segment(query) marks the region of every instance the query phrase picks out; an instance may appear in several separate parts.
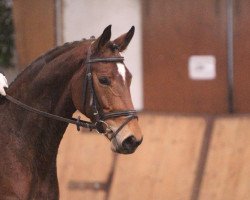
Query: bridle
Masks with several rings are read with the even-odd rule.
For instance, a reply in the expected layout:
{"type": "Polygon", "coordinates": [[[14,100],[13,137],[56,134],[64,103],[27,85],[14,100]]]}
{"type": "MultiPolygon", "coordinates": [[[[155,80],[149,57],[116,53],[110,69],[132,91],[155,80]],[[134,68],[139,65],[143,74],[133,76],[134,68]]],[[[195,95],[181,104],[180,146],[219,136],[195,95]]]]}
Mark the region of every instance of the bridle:
{"type": "Polygon", "coordinates": [[[84,108],[88,107],[86,106],[87,100],[87,91],[89,91],[90,106],[91,108],[94,119],[95,126],[98,133],[104,134],[109,140],[111,140],[116,137],[117,134],[121,131],[124,126],[128,124],[131,120],[136,119],[138,118],[135,110],[129,110],[115,111],[107,113],[105,113],[99,102],[96,94],[95,91],[93,83],[93,77],[91,64],[94,63],[106,62],[107,63],[114,62],[114,63],[118,62],[122,62],[124,61],[124,57],[117,57],[95,58],[91,58],[91,47],[89,47],[85,64],[86,66],[86,73],[85,78],[83,82],[84,107],[84,108]],[[114,118],[118,118],[116,117],[126,117],[125,121],[122,123],[118,129],[114,131],[111,126],[106,123],[106,120],[114,118]]]}
{"type": "Polygon", "coordinates": [[[83,106],[86,112],[87,96],[87,90],[89,93],[89,97],[91,100],[90,102],[91,114],[95,120],[92,122],[84,121],[79,118],[81,117],[68,119],[60,116],[45,112],[32,107],[25,104],[13,97],[7,94],[5,97],[11,102],[26,110],[54,120],[60,121],[76,125],[78,131],[80,131],[80,127],[87,128],[91,131],[94,129],[99,133],[104,135],[111,141],[130,121],[134,119],[138,119],[137,114],[135,110],[126,110],[116,111],[105,113],[99,102],[95,92],[93,81],[92,67],[91,64],[94,63],[104,62],[108,63],[112,62],[116,63],[117,62],[123,62],[124,58],[122,57],[91,58],[91,45],[88,50],[87,57],[85,62],[83,62],[82,67],[86,64],[86,73],[85,77],[83,81],[83,95],[84,99],[83,106]],[[115,130],[105,121],[109,119],[117,118],[120,117],[125,117],[125,121],[115,130]]]}

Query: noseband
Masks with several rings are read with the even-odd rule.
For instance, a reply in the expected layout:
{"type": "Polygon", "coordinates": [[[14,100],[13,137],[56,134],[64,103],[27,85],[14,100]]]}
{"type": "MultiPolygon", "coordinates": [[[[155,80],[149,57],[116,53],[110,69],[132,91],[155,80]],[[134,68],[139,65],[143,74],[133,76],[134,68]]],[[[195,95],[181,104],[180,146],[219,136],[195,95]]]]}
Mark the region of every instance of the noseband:
{"type": "Polygon", "coordinates": [[[104,134],[109,140],[111,140],[121,131],[124,126],[128,124],[131,120],[136,119],[138,118],[135,110],[128,110],[116,111],[105,113],[101,105],[98,100],[94,87],[93,81],[93,77],[91,64],[94,63],[98,63],[102,62],[107,63],[113,62],[114,63],[121,62],[125,61],[123,57],[118,57],[96,58],[91,58],[91,46],[88,50],[86,62],[85,61],[86,69],[86,73],[85,78],[83,82],[84,107],[85,108],[86,108],[87,100],[87,91],[89,91],[90,104],[92,115],[94,119],[95,129],[96,129],[98,133],[104,134]],[[119,118],[117,117],[125,117],[125,119],[123,123],[115,130],[113,130],[111,126],[107,124],[106,120],[115,118],[119,118]]]}
{"type": "Polygon", "coordinates": [[[23,103],[11,96],[7,94],[5,97],[11,102],[26,110],[54,120],[60,121],[76,125],[78,131],[80,131],[80,127],[87,128],[91,131],[94,129],[99,133],[104,135],[111,141],[122,129],[126,125],[133,119],[138,119],[137,115],[135,110],[124,110],[105,113],[99,102],[95,92],[93,81],[93,77],[91,64],[93,63],[104,62],[108,63],[112,62],[116,63],[117,62],[121,62],[125,59],[123,57],[119,57],[97,58],[91,58],[91,46],[88,51],[87,58],[83,65],[86,65],[86,74],[83,83],[83,87],[84,107],[86,112],[87,96],[87,91],[89,91],[90,99],[93,101],[90,101],[91,113],[95,121],[91,122],[81,120],[79,116],[77,119],[73,118],[69,119],[60,116],[45,112],[29,106],[23,103]],[[115,131],[105,120],[117,118],[119,117],[125,117],[124,121],[115,131]]]}

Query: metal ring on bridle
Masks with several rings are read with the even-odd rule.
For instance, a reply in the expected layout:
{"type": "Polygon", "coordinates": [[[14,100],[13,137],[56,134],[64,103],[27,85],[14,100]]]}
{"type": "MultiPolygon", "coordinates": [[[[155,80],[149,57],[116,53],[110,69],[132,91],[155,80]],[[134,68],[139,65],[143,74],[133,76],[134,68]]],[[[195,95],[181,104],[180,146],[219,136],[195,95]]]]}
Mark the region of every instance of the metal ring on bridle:
{"type": "Polygon", "coordinates": [[[109,125],[104,121],[102,120],[98,120],[100,121],[95,122],[95,127],[97,127],[98,122],[100,125],[100,123],[105,125],[105,129],[104,127],[105,131],[104,133],[103,131],[103,133],[98,130],[98,128],[95,129],[96,132],[100,134],[104,134],[104,135],[109,132],[113,132],[113,131],[109,125]]]}

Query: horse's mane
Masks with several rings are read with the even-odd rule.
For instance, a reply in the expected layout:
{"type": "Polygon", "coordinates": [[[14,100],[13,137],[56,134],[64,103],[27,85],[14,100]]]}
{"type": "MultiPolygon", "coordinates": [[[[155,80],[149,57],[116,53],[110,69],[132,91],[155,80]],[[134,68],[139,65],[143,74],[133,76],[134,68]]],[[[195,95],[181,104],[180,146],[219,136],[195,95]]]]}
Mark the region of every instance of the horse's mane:
{"type": "Polygon", "coordinates": [[[69,42],[64,44],[60,46],[58,46],[41,55],[27,66],[24,70],[19,73],[15,79],[10,85],[11,86],[16,80],[20,78],[25,74],[29,73],[31,70],[33,74],[33,76],[39,73],[39,72],[45,65],[51,61],[56,57],[61,55],[70,50],[71,50],[85,42],[90,41],[85,39],[84,39],[80,41],[69,42]]]}

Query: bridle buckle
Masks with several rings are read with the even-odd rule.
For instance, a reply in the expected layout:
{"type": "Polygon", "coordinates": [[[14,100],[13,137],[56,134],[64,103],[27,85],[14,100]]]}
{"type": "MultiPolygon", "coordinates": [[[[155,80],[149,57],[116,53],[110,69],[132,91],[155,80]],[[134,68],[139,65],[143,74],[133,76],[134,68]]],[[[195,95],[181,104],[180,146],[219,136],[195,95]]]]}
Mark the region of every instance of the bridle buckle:
{"type": "Polygon", "coordinates": [[[113,132],[112,128],[104,121],[102,120],[98,120],[100,121],[95,122],[95,125],[96,129],[95,129],[97,133],[105,135],[110,132],[113,132]],[[99,131],[101,130],[99,128],[104,125],[104,128],[102,128],[106,131],[99,131]]]}

